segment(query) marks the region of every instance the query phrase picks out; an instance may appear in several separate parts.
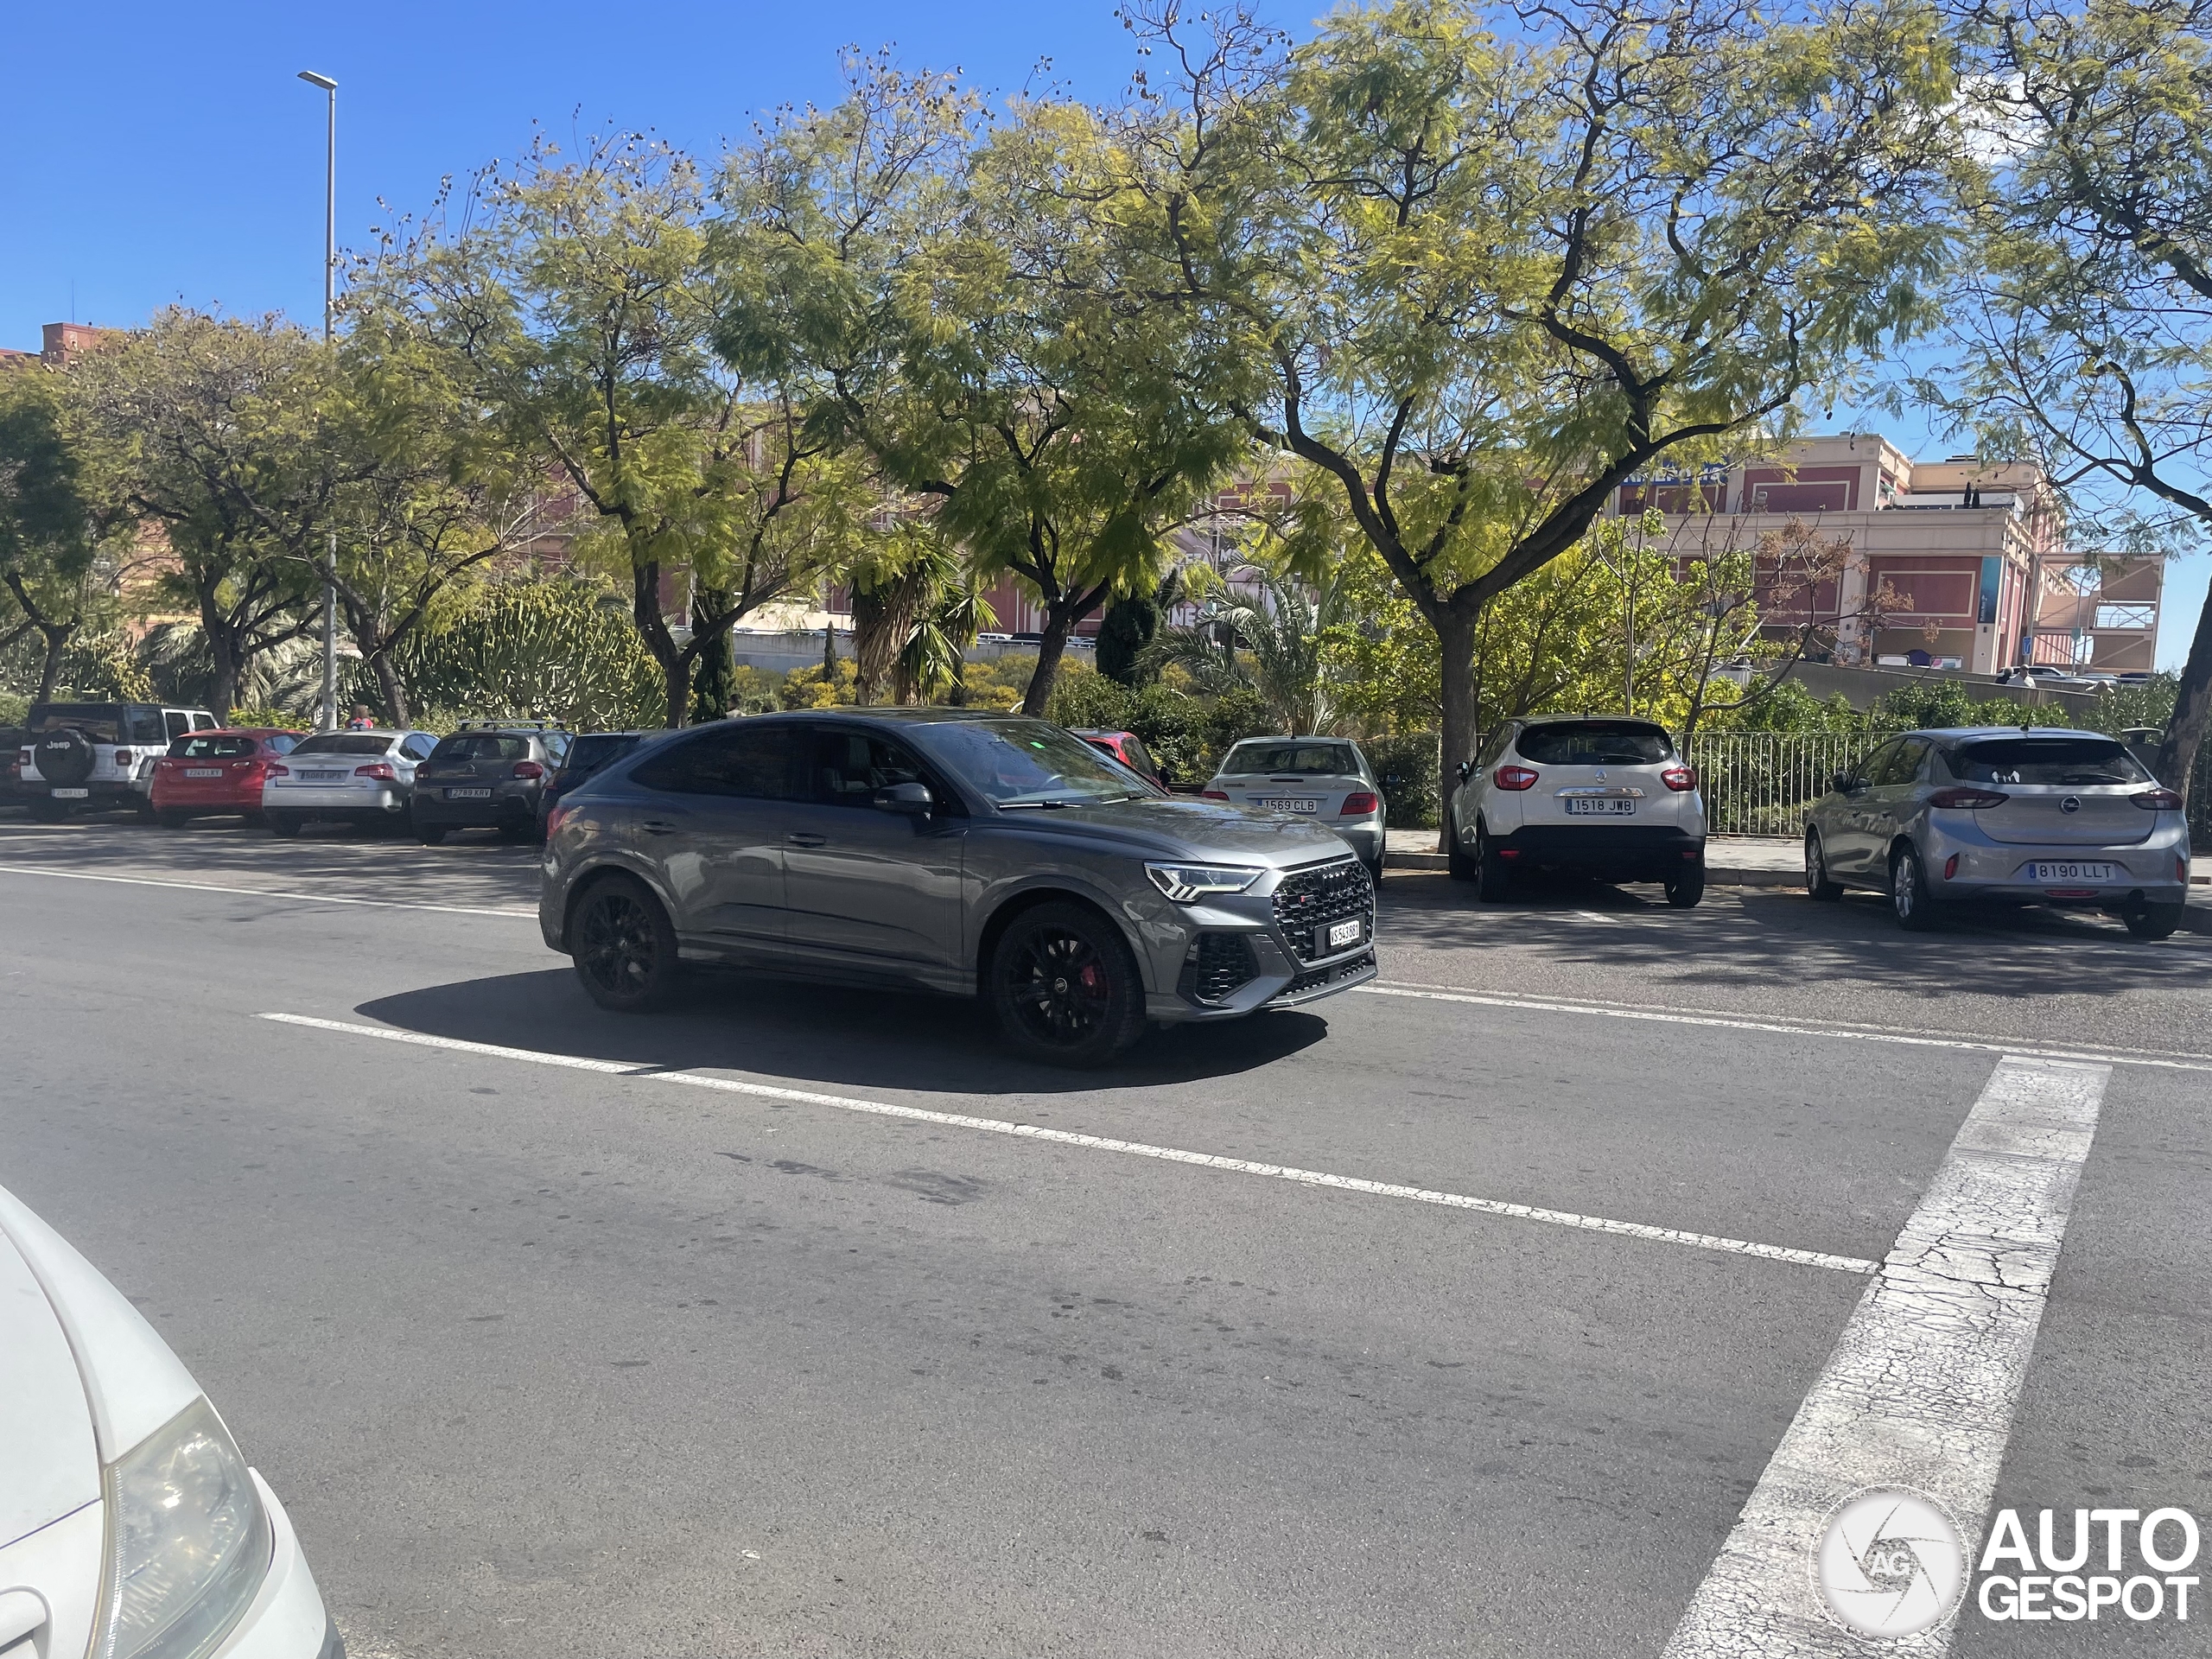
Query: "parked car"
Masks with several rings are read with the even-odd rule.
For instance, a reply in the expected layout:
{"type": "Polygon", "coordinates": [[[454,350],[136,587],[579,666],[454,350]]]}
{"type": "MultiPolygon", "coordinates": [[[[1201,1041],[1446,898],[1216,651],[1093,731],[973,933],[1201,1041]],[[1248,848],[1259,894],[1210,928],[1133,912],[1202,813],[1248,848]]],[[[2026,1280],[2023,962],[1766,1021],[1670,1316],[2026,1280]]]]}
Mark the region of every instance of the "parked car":
{"type": "Polygon", "coordinates": [[[1055,1064],[1100,1065],[1133,1042],[1147,1023],[1218,1020],[1326,997],[1375,978],[1372,884],[1338,836],[1306,817],[1264,817],[1154,794],[1062,728],[1018,715],[946,709],[887,709],[745,718],[713,723],[637,749],[564,798],[550,815],[539,914],[546,943],[571,957],[587,993],[610,1009],[644,1009],[668,998],[687,958],[715,959],[795,976],[983,996],[1016,1051],[1055,1064]]]}
{"type": "Polygon", "coordinates": [[[1571,870],[1611,882],[1661,882],[1670,906],[1694,907],[1705,893],[1707,818],[1694,771],[1680,758],[1669,734],[1654,721],[1622,715],[1532,716],[1506,721],[1490,734],[1474,760],[1459,767],[1459,783],[1446,804],[1448,864],[1452,879],[1474,881],[1485,901],[1509,897],[1519,874],[1535,869],[1571,870]]]}
{"type": "Polygon", "coordinates": [[[1135,733],[1094,728],[1070,728],[1087,743],[1132,770],[1160,791],[1166,793],[1166,785],[1157,766],[1140,738],[1135,733]]]}
{"type": "Polygon", "coordinates": [[[35,817],[58,822],[75,811],[131,808],[150,817],[152,809],[142,786],[142,771],[149,779],[152,762],[177,738],[194,731],[217,728],[219,723],[210,711],[131,702],[47,702],[31,704],[26,719],[30,739],[21,751],[18,776],[35,817]]]}
{"type": "Polygon", "coordinates": [[[1234,745],[1203,791],[1203,797],[1259,811],[1309,817],[1351,845],[1376,883],[1382,878],[1387,814],[1379,782],[1358,745],[1342,737],[1254,737],[1234,745]]]}
{"type": "Polygon", "coordinates": [[[151,1325],[88,1262],[13,1195],[0,1188],[0,1418],[9,1439],[0,1448],[0,1652],[35,1659],[90,1654],[182,1659],[342,1659],[343,1647],[283,1508],[262,1477],[246,1463],[213,1405],[151,1325]]]}
{"type": "Polygon", "coordinates": [[[547,779],[537,804],[537,839],[543,840],[548,812],[563,797],[655,734],[635,730],[607,733],[586,733],[574,737],[558,769],[547,779]]]}
{"type": "Polygon", "coordinates": [[[262,799],[263,816],[273,836],[293,836],[310,821],[338,821],[375,831],[393,833],[409,828],[416,769],[434,750],[438,741],[432,733],[347,730],[317,734],[302,741],[283,761],[271,761],[265,770],[262,799]]]}
{"type": "Polygon", "coordinates": [[[1945,908],[1969,902],[2028,902],[2116,913],[2139,938],[2164,939],[2183,920],[2190,871],[2190,836],[2182,797],[2161,786],[2125,745],[2107,735],[2071,729],[2008,728],[1923,729],[1891,739],[1849,772],[1840,773],[1810,814],[1804,838],[1808,892],[1817,899],[1834,900],[1850,887],[1886,893],[1900,925],[1914,931],[1931,926],[1945,908]]]}
{"type": "Polygon", "coordinates": [[[534,840],[538,834],[541,803],[548,779],[561,766],[569,749],[570,734],[545,721],[470,721],[442,739],[416,772],[413,799],[413,823],[423,844],[438,845],[453,829],[494,828],[505,840],[534,840]]]}
{"type": "Polygon", "coordinates": [[[270,762],[290,753],[307,734],[275,728],[216,729],[180,737],[154,762],[149,797],[156,818],[167,828],[181,829],[194,817],[242,814],[250,823],[261,823],[264,784],[270,762]]]}
{"type": "Polygon", "coordinates": [[[30,798],[29,791],[21,780],[21,770],[24,757],[23,752],[31,741],[31,734],[24,728],[0,728],[0,806],[10,806],[26,803],[30,798]]]}

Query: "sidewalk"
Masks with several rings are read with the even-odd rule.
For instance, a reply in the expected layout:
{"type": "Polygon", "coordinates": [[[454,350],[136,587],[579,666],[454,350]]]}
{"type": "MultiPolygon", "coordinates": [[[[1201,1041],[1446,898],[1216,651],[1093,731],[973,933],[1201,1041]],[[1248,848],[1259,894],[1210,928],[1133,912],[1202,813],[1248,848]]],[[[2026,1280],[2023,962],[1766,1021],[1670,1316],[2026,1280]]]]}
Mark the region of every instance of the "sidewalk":
{"type": "MultiPolygon", "coordinates": [[[[1802,842],[1789,837],[1713,836],[1707,843],[1707,883],[1717,886],[1802,888],[1803,882],[1802,842]]],[[[1387,831],[1387,868],[1440,871],[1446,868],[1446,856],[1436,851],[1437,832],[1432,830],[1391,829],[1387,831]]],[[[2190,902],[2184,928],[2190,931],[2212,934],[2212,856],[2199,855],[2192,861],[2190,902]]]]}

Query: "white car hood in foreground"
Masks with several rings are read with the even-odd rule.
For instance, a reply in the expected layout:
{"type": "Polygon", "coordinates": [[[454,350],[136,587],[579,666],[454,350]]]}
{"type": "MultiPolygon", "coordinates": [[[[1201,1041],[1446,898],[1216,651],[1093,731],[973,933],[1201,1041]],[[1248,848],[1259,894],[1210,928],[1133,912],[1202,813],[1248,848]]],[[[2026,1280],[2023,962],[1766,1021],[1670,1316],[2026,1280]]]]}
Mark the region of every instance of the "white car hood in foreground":
{"type": "Polygon", "coordinates": [[[76,1250],[4,1189],[0,1189],[0,1447],[5,1447],[6,1478],[0,1481],[0,1546],[99,1498],[101,1462],[113,1460],[183,1409],[200,1392],[189,1374],[141,1314],[76,1250]]]}

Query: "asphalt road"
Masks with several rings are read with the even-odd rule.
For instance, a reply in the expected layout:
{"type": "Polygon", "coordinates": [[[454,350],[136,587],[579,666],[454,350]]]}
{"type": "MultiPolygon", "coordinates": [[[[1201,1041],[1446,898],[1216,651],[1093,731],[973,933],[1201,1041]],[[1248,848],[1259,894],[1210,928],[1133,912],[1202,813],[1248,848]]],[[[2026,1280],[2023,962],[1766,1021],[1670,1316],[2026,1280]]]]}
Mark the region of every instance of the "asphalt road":
{"type": "MultiPolygon", "coordinates": [[[[533,853],[470,838],[447,847],[0,820],[0,1177],[130,1293],[188,1361],[289,1508],[355,1659],[442,1656],[1658,1655],[1867,1292],[2005,1052],[2055,1055],[2104,1090],[2033,1356],[1998,1436],[1997,1504],[2182,1506],[2212,1522],[2211,939],[2136,943],[2115,925],[2020,915],[1906,938],[1874,903],[1719,890],[1687,915],[1632,889],[1568,888],[1486,909],[1440,876],[1393,874],[1384,889],[1383,988],[1221,1030],[1156,1034],[1112,1073],[1069,1076],[1009,1062],[967,1006],[702,976],[677,1012],[639,1020],[599,1014],[537,936],[533,853]]],[[[2099,1625],[1960,1625],[1961,1654],[2200,1651],[2201,1625],[2107,1619],[2099,1625]]]]}

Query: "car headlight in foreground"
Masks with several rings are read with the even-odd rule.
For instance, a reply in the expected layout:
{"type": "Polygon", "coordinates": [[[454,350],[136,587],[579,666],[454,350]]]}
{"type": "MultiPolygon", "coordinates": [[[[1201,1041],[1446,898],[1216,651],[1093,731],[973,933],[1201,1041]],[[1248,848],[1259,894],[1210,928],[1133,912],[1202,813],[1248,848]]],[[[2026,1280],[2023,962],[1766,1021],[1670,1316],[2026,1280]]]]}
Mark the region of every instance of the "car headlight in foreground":
{"type": "Polygon", "coordinates": [[[1260,868],[1155,862],[1146,863],[1147,874],[1166,896],[1178,904],[1190,904],[1211,895],[1241,893],[1250,887],[1264,872],[1260,868]]]}
{"type": "Polygon", "coordinates": [[[205,1397],[194,1402],[103,1472],[108,1520],[100,1628],[93,1659],[198,1659],[214,1649],[251,1604],[270,1567],[272,1542],[270,1522],[245,1463],[205,1397]]]}

